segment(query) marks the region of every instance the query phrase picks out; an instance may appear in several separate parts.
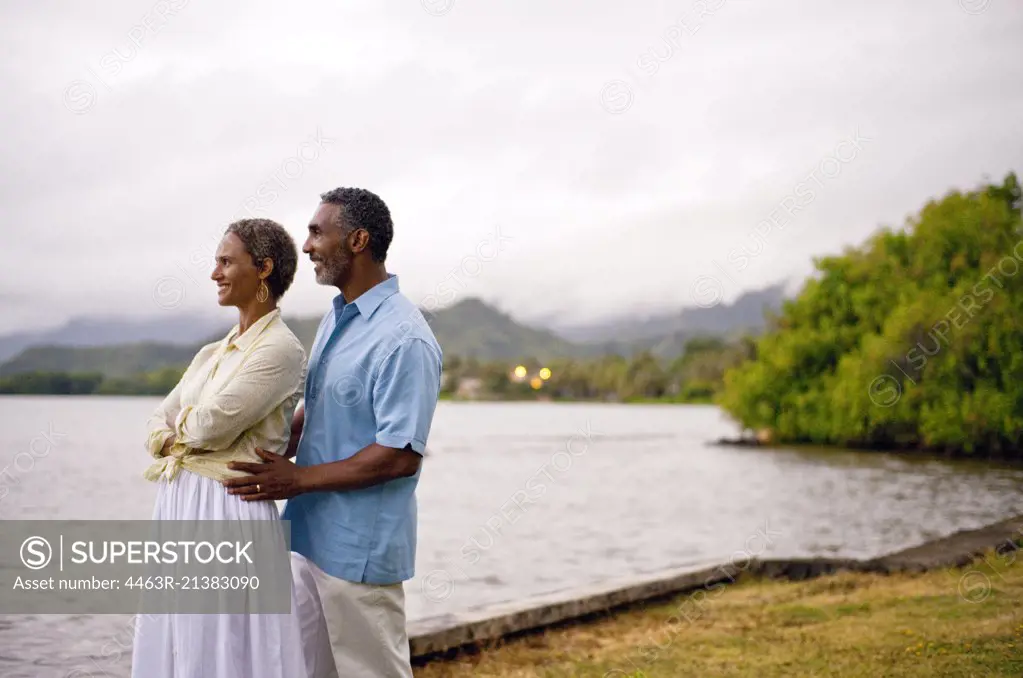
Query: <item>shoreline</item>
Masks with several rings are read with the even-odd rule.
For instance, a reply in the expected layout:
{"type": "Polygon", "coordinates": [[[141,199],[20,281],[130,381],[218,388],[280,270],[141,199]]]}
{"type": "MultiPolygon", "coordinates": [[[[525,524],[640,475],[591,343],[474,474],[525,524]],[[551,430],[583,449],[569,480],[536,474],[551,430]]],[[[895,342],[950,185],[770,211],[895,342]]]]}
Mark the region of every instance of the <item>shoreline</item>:
{"type": "MultiPolygon", "coordinates": [[[[769,450],[829,450],[849,452],[894,454],[902,457],[952,461],[992,462],[1015,466],[1023,465],[1023,457],[1018,451],[1006,450],[995,453],[965,453],[960,451],[913,446],[853,445],[845,446],[825,443],[773,441],[765,432],[760,440],[754,436],[723,437],[704,440],[706,445],[717,447],[758,448],[769,450]]],[[[720,408],[716,403],[700,399],[686,401],[666,399],[632,399],[622,400],[535,398],[465,399],[442,395],[438,401],[453,404],[487,405],[513,403],[517,404],[562,405],[582,404],[615,406],[620,405],[639,405],[669,407],[674,406],[720,408]]],[[[154,399],[163,398],[162,394],[122,393],[0,393],[0,400],[6,397],[23,398],[147,398],[154,399]]]]}
{"type": "Polygon", "coordinates": [[[996,462],[1017,466],[1023,464],[1023,458],[1018,451],[1008,450],[999,452],[969,453],[961,451],[917,446],[853,445],[838,445],[826,443],[792,442],[760,439],[748,436],[741,436],[736,438],[720,438],[708,441],[709,445],[717,447],[759,448],[767,450],[790,449],[839,450],[862,453],[871,453],[894,454],[908,458],[916,457],[952,461],[996,462]]]}
{"type": "MultiPolygon", "coordinates": [[[[703,399],[683,400],[664,398],[637,398],[617,400],[574,398],[534,397],[524,398],[482,398],[474,399],[453,397],[443,394],[437,399],[444,402],[461,403],[535,403],[552,404],[565,403],[572,404],[585,403],[590,404],[635,405],[716,405],[712,401],[703,399]]],[[[164,397],[166,393],[105,392],[75,393],[50,392],[0,392],[0,398],[7,397],[133,397],[164,397]]]]}
{"type": "Polygon", "coordinates": [[[564,591],[478,610],[424,619],[409,623],[409,641],[414,664],[418,666],[434,661],[446,661],[466,652],[475,653],[506,640],[588,622],[614,613],[645,606],[683,594],[722,589],[746,576],[800,581],[843,572],[854,572],[887,575],[924,572],[965,566],[992,548],[1002,554],[1017,550],[1023,542],[1023,513],[981,528],[960,531],[944,537],[870,559],[816,558],[747,559],[741,566],[733,561],[697,570],[668,570],[659,575],[624,583],[591,586],[568,592],[564,591]]]}

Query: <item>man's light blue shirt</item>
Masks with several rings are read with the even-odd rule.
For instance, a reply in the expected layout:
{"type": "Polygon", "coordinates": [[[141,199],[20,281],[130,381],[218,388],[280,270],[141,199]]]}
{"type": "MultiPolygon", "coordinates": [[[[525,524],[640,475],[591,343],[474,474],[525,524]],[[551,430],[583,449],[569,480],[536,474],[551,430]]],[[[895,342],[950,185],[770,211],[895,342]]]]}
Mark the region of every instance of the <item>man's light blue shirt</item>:
{"type": "MultiPolygon", "coordinates": [[[[400,449],[410,445],[415,452],[424,454],[439,394],[443,354],[421,311],[399,292],[397,276],[392,275],[348,304],[340,293],[321,322],[310,354],[305,389],[305,422],[295,461],[301,467],[347,459],[372,443],[400,449]]],[[[358,490],[308,493],[288,500],[282,518],[291,521],[292,550],[305,556],[328,574],[348,581],[376,584],[395,583],[413,578],[417,535],[417,509],[415,493],[421,469],[414,475],[358,490]]]]}

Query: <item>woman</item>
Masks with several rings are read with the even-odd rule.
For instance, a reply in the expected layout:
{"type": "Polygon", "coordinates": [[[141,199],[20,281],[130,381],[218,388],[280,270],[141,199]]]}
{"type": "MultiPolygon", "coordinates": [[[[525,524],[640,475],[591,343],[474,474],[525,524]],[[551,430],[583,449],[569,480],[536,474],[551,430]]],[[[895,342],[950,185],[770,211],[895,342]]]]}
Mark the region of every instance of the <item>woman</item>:
{"type": "MultiPolygon", "coordinates": [[[[148,422],[148,451],[157,460],[144,475],[159,485],[153,520],[278,520],[277,506],[273,501],[249,502],[228,494],[221,480],[245,474],[227,469],[228,461],[260,462],[256,447],[283,454],[289,444],[292,416],[302,393],[306,361],[303,345],[281,319],[277,303],[292,283],[297,265],[297,249],[284,227],[266,219],[246,219],[230,224],[219,246],[211,278],[217,283],[219,305],[237,307],[240,321],[223,339],[201,348],[174,389],[157,408],[148,422]]],[[[133,676],[143,678],[303,678],[306,674],[296,616],[284,614],[139,615],[133,653],[133,676]]]]}

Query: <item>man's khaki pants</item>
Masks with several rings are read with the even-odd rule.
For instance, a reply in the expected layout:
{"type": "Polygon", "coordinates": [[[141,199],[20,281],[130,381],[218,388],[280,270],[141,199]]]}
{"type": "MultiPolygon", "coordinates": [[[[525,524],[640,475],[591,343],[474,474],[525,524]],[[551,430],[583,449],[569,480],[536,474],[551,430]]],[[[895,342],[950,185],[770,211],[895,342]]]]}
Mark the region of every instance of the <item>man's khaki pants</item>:
{"type": "Polygon", "coordinates": [[[292,552],[293,577],[296,583],[297,613],[302,632],[303,646],[310,678],[412,678],[408,641],[405,623],[404,592],[402,584],[376,585],[350,582],[329,575],[303,556],[292,552]]]}

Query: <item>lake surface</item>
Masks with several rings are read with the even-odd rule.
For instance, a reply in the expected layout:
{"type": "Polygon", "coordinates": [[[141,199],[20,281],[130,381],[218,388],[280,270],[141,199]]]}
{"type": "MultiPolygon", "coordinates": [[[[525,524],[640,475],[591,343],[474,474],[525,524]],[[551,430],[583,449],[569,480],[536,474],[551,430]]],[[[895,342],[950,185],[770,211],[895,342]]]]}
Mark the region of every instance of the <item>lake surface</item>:
{"type": "MultiPolygon", "coordinates": [[[[409,622],[492,604],[677,567],[697,567],[749,556],[833,556],[870,557],[1023,513],[1023,469],[990,464],[902,458],[887,454],[813,450],[771,450],[716,447],[706,443],[738,430],[713,406],[441,402],[438,409],[419,488],[419,543],[416,578],[405,584],[409,622]]],[[[145,420],[159,399],[103,397],[0,397],[0,496],[0,519],[149,519],[156,490],[140,476],[150,460],[142,447],[145,420]],[[44,432],[50,436],[49,452],[36,458],[22,455],[44,432]]],[[[128,676],[130,655],[129,616],[7,616],[0,616],[0,675],[8,677],[128,676]]]]}

